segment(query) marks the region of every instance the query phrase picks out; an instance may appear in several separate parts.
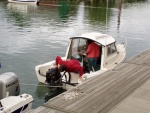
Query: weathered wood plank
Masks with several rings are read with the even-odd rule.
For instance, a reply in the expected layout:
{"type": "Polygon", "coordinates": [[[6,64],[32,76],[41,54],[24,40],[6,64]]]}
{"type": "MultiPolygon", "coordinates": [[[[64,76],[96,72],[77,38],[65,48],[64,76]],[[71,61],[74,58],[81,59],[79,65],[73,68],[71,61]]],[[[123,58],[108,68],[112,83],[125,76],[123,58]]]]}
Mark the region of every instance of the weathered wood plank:
{"type": "MultiPolygon", "coordinates": [[[[145,56],[143,56],[141,55],[140,59],[139,59],[133,63],[138,64],[144,65],[149,59],[150,61],[150,54],[149,54],[145,56]]],[[[131,61],[131,63],[132,63],[132,62],[131,61]]]]}
{"type": "Polygon", "coordinates": [[[131,82],[135,77],[136,79],[136,76],[138,72],[138,70],[136,73],[132,75],[131,73],[132,76],[128,76],[120,80],[115,81],[115,84],[110,84],[111,87],[108,89],[109,88],[105,88],[107,89],[104,93],[100,94],[98,94],[100,95],[96,97],[91,101],[93,102],[88,103],[85,105],[86,107],[85,106],[83,110],[83,107],[81,107],[81,111],[78,110],[80,110],[79,107],[77,111],[81,113],[83,112],[87,113],[85,112],[91,112],[93,113],[93,111],[90,111],[97,107],[99,108],[99,104],[100,106],[104,101],[105,100],[109,99],[110,98],[117,93],[116,92],[117,89],[122,90],[123,85],[124,87],[127,83],[131,82]],[[121,88],[119,88],[120,86],[121,88]]]}
{"type": "Polygon", "coordinates": [[[33,109],[30,110],[24,113],[35,113],[33,111],[35,110],[33,109]]]}
{"type": "Polygon", "coordinates": [[[106,106],[108,107],[104,107],[101,111],[98,110],[99,113],[106,113],[111,109],[122,100],[126,97],[138,87],[143,84],[146,80],[150,78],[150,71],[144,72],[145,76],[143,77],[142,75],[139,79],[135,79],[133,83],[132,81],[131,84],[127,85],[124,89],[124,91],[120,92],[118,92],[118,95],[114,95],[114,99],[112,98],[111,97],[112,101],[110,99],[111,103],[108,105],[106,106]]]}
{"type": "Polygon", "coordinates": [[[33,110],[26,112],[29,113],[27,112],[32,113],[40,113],[44,110],[48,108],[41,106],[35,109],[31,109],[33,110]]]}
{"type": "Polygon", "coordinates": [[[146,66],[150,67],[150,59],[149,59],[143,64],[146,66]]]}
{"type": "Polygon", "coordinates": [[[150,51],[148,50],[144,52],[126,61],[126,62],[130,63],[139,64],[143,64],[148,60],[150,59],[150,51]]]}
{"type": "Polygon", "coordinates": [[[150,55],[150,49],[149,49],[145,51],[127,60],[126,62],[129,62],[136,63],[136,61],[143,57],[148,55],[149,53],[150,55]]]}
{"type": "Polygon", "coordinates": [[[56,110],[52,109],[47,107],[41,106],[35,109],[32,109],[26,112],[27,113],[66,113],[58,110],[56,110]]]}
{"type": "Polygon", "coordinates": [[[127,63],[122,63],[118,64],[114,69],[111,70],[115,71],[119,71],[122,70],[128,66],[125,66],[129,64],[127,63]]]}

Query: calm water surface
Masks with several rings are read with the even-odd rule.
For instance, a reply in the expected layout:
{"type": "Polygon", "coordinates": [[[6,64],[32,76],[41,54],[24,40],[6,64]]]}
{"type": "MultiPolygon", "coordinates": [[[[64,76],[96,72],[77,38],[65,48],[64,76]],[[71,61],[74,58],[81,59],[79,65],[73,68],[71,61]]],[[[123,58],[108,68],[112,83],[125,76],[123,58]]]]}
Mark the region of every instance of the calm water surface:
{"type": "Polygon", "coordinates": [[[40,84],[36,77],[34,70],[35,66],[49,61],[55,59],[56,55],[63,56],[65,55],[66,49],[68,44],[69,38],[73,36],[77,36],[87,32],[97,31],[111,35],[116,38],[117,41],[122,42],[127,42],[127,54],[126,59],[130,58],[136,55],[145,50],[150,48],[150,0],[124,0],[124,2],[117,2],[120,0],[109,0],[114,2],[108,2],[108,9],[106,2],[95,2],[91,3],[70,1],[66,1],[58,1],[52,2],[53,4],[45,6],[40,5],[38,6],[34,5],[12,4],[6,2],[8,1],[0,1],[0,62],[2,66],[0,70],[0,74],[10,71],[14,72],[18,75],[20,83],[29,84],[35,84],[35,86],[28,85],[21,85],[21,93],[28,93],[32,95],[35,100],[33,104],[33,108],[37,107],[43,104],[45,100],[52,97],[61,92],[56,92],[50,93],[46,87],[36,86],[40,84]]]}

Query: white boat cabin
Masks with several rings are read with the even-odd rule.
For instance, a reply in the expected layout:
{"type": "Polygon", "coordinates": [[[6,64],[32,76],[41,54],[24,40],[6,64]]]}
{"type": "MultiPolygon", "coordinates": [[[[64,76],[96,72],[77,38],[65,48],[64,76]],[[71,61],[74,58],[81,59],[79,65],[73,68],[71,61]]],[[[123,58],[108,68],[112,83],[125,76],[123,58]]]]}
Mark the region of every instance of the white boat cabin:
{"type": "MultiPolygon", "coordinates": [[[[98,33],[87,33],[89,34],[84,34],[80,37],[74,37],[70,38],[70,43],[69,50],[68,50],[66,55],[67,57],[65,58],[70,59],[76,59],[80,62],[83,67],[85,62],[86,64],[87,62],[87,56],[86,54],[82,55],[79,54],[79,52],[86,53],[86,52],[88,45],[88,40],[92,40],[93,41],[98,45],[100,46],[100,54],[99,59],[97,63],[99,65],[99,69],[104,68],[109,68],[110,63],[111,64],[115,64],[121,62],[119,61],[117,63],[118,56],[117,58],[118,54],[118,51],[116,46],[116,42],[114,38],[110,36],[104,34],[98,33]]],[[[93,71],[95,71],[94,69],[93,71]]]]}

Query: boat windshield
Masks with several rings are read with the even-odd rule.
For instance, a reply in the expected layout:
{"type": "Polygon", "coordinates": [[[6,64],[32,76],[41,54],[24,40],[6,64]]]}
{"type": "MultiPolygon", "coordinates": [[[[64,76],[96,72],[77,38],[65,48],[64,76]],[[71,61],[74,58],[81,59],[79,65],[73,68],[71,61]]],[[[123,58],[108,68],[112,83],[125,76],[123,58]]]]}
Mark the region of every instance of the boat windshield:
{"type": "Polygon", "coordinates": [[[110,56],[118,51],[117,50],[115,43],[113,43],[107,46],[107,56],[110,56]]]}
{"type": "Polygon", "coordinates": [[[68,58],[66,59],[76,59],[80,62],[82,62],[83,58],[82,59],[83,56],[78,53],[81,52],[85,53],[87,48],[87,39],[77,38],[73,38],[71,42],[71,43],[69,51],[68,58]]]}

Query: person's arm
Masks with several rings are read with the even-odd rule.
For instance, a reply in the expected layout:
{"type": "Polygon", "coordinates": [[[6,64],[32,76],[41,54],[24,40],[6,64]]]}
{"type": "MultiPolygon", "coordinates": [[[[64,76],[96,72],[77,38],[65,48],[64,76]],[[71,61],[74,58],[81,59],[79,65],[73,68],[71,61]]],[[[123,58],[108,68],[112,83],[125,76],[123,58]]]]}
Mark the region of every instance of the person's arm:
{"type": "Polygon", "coordinates": [[[79,72],[79,76],[81,77],[82,76],[84,72],[83,67],[78,65],[75,65],[71,67],[74,73],[75,72],[79,72]]]}
{"type": "Polygon", "coordinates": [[[88,54],[92,51],[91,44],[89,44],[87,49],[86,54],[88,54]]]}

